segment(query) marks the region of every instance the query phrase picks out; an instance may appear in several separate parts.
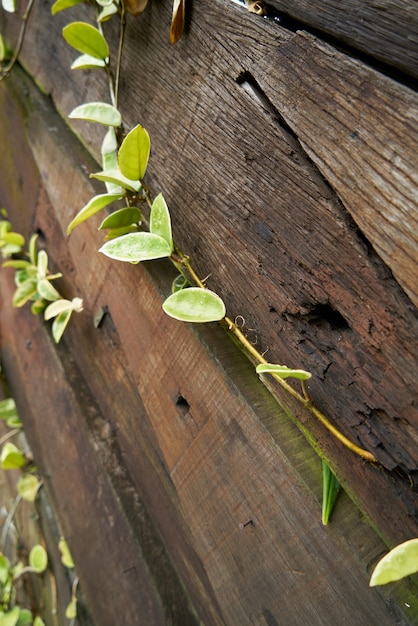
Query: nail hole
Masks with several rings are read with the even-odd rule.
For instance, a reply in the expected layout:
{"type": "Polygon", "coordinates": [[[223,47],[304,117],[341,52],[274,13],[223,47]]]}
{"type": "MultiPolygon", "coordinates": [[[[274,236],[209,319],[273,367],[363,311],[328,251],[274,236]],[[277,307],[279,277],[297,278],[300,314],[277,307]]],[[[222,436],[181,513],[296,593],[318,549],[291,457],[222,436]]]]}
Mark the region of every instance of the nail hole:
{"type": "Polygon", "coordinates": [[[190,406],[188,402],[184,397],[183,395],[179,393],[176,399],[176,406],[178,407],[179,411],[182,415],[186,415],[189,411],[190,410],[190,406]]]}

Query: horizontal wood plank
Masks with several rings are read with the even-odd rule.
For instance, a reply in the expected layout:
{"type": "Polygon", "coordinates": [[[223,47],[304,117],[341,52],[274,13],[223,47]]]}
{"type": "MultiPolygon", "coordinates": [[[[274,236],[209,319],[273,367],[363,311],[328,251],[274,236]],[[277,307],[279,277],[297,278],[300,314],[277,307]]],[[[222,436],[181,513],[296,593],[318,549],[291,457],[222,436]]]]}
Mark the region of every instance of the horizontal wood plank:
{"type": "Polygon", "coordinates": [[[286,25],[286,15],[301,22],[308,28],[316,29],[344,42],[353,48],[358,50],[414,77],[418,77],[418,15],[415,0],[390,0],[383,3],[370,0],[351,0],[347,3],[336,0],[271,0],[271,5],[285,14],[282,22],[286,25]]]}

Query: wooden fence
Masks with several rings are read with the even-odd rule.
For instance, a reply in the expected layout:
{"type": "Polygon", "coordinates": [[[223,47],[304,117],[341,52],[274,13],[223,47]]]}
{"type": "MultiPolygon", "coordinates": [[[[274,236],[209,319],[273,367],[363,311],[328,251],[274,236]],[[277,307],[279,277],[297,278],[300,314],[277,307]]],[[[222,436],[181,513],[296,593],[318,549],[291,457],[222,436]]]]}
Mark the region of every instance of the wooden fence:
{"type": "MultiPolygon", "coordinates": [[[[0,86],[0,201],[18,232],[38,233],[55,269],[64,273],[59,286],[65,297],[82,296],[85,307],[56,347],[47,324],[24,309],[12,309],[13,275],[1,269],[1,359],[48,494],[70,546],[94,623],[101,626],[166,624],[291,625],[379,624],[418,623],[418,602],[413,579],[378,590],[367,587],[371,569],[387,547],[418,535],[417,303],[418,299],[417,227],[418,103],[414,82],[418,74],[418,13],[414,0],[385,2],[274,0],[262,18],[227,0],[189,4],[184,37],[174,46],[169,45],[170,2],[153,2],[141,17],[128,19],[122,63],[120,107],[128,130],[140,122],[150,132],[152,147],[147,181],[155,194],[162,190],[172,213],[175,240],[226,303],[228,314],[269,361],[312,371],[308,389],[313,401],[346,436],[378,457],[377,465],[364,461],[338,443],[309,412],[271,382],[258,380],[253,365],[218,324],[189,326],[168,318],[160,309],[175,273],[169,262],[134,265],[113,262],[96,252],[102,242],[98,215],[65,236],[69,221],[101,186],[87,176],[97,170],[103,130],[65,117],[79,103],[106,98],[106,80],[97,72],[71,72],[74,51],[59,38],[62,27],[70,21],[93,18],[90,8],[78,6],[52,17],[46,4],[35,4],[18,68],[0,86]],[[324,455],[343,486],[330,526],[321,525],[321,460],[324,455]]],[[[1,15],[0,30],[15,42],[19,25],[15,17],[1,15]]],[[[117,30],[112,20],[104,25],[107,38],[117,47],[117,30]]]]}

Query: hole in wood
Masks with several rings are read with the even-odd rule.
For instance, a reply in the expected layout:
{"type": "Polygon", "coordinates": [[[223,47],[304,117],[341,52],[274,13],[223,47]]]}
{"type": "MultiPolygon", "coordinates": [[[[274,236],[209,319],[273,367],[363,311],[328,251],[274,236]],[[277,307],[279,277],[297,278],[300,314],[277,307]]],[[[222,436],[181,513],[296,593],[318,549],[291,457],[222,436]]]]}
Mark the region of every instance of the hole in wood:
{"type": "Polygon", "coordinates": [[[318,304],[307,314],[308,322],[311,325],[320,328],[335,330],[341,330],[348,329],[349,325],[347,321],[340,312],[329,304],[318,304]]]}
{"type": "Polygon", "coordinates": [[[176,405],[182,415],[186,415],[189,411],[190,410],[190,406],[188,402],[180,392],[177,396],[176,401],[176,405]]]}

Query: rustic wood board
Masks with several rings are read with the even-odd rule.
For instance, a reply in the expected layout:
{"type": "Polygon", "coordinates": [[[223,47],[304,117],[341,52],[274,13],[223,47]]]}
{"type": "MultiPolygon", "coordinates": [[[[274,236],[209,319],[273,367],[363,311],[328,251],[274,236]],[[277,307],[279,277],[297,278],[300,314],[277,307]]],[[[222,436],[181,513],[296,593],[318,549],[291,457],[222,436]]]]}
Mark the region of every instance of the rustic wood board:
{"type": "MultiPolygon", "coordinates": [[[[209,327],[197,332],[162,315],[161,292],[166,294],[173,274],[162,263],[154,275],[142,268],[111,263],[93,250],[100,216],[65,240],[70,202],[87,200],[93,190],[79,165],[93,166],[87,156],[77,158],[70,138],[49,106],[32,100],[27,124],[29,141],[44,181],[35,197],[25,198],[34,213],[26,212],[26,228],[39,229],[54,263],[65,271],[64,293],[70,297],[79,292],[85,297],[86,312],[72,321],[72,327],[62,347],[55,351],[44,324],[26,311],[13,311],[7,306],[14,286],[0,273],[3,304],[1,313],[2,353],[23,414],[27,415],[27,430],[35,453],[41,460],[53,501],[69,527],[65,530],[80,566],[89,604],[96,608],[99,624],[113,624],[130,597],[125,623],[135,624],[138,607],[148,598],[151,624],[173,599],[161,581],[161,554],[166,550],[201,620],[208,624],[301,623],[335,624],[343,619],[366,619],[371,625],[402,618],[390,594],[385,607],[378,592],[367,589],[368,570],[384,548],[345,499],[336,524],[324,529],[319,520],[320,462],[255,378],[251,366],[219,328],[209,327]],[[120,576],[113,563],[126,564],[130,581],[148,570],[147,586],[142,597],[128,583],[111,615],[102,613],[104,593],[110,597],[120,576]],[[89,546],[108,545],[112,571],[82,558],[89,546]],[[44,439],[42,425],[47,414],[56,424],[52,441],[44,439]],[[100,307],[109,308],[98,330],[92,322],[100,307]],[[161,544],[147,534],[152,523],[163,540],[161,544]],[[32,388],[21,386],[29,371],[33,377],[32,388]],[[119,535],[112,534],[108,521],[113,519],[119,535]],[[239,525],[250,518],[253,522],[240,531],[239,525]],[[92,519],[86,515],[86,509],[98,511],[92,519]],[[101,590],[102,575],[107,578],[105,591],[101,590]],[[45,192],[55,201],[53,209],[45,192]],[[313,495],[307,486],[316,485],[313,495]],[[69,172],[64,179],[57,172],[69,172]]],[[[365,503],[383,533],[393,541],[405,531],[416,532],[416,522],[402,499],[398,502],[400,483],[389,498],[392,479],[372,466],[355,463],[356,478],[367,486],[369,502],[365,503]],[[390,502],[375,498],[382,491],[390,502]]],[[[337,450],[344,470],[354,465],[347,451],[337,450]]],[[[194,623],[185,603],[182,624],[194,623]]],[[[403,600],[414,606],[408,589],[403,600]]],[[[0,197],[9,201],[7,185],[0,197]]],[[[3,128],[3,137],[16,132],[3,128]]]]}
{"type": "MultiPolygon", "coordinates": [[[[315,402],[351,436],[357,437],[360,444],[371,449],[389,470],[398,466],[412,475],[417,466],[416,357],[417,320],[415,310],[374,251],[384,234],[375,226],[362,234],[350,216],[350,207],[359,223],[372,224],[373,219],[365,219],[373,209],[370,188],[364,216],[355,211],[359,207],[342,206],[340,196],[350,199],[350,182],[341,181],[337,195],[311,161],[312,141],[300,144],[291,133],[293,109],[278,101],[277,93],[285,88],[275,68],[275,93],[264,74],[274,56],[310,40],[220,2],[194,7],[187,37],[175,48],[169,46],[164,29],[171,19],[168,5],[156,5],[138,21],[130,20],[126,39],[121,106],[130,127],[140,121],[150,130],[153,143],[150,180],[155,191],[163,190],[173,211],[176,240],[191,254],[203,276],[212,274],[210,282],[225,298],[230,316],[242,315],[251,336],[258,339],[261,350],[268,349],[269,359],[312,370],[314,377],[310,390],[315,402]],[[270,101],[258,85],[262,82],[272,95],[270,101]]],[[[71,17],[61,15],[56,22],[43,12],[36,13],[30,49],[23,58],[55,100],[64,115],[83,99],[97,100],[105,91],[98,74],[71,74],[67,68],[73,55],[67,47],[54,49],[54,65],[50,72],[50,54],[42,33],[59,28],[71,17]]],[[[406,104],[414,98],[410,91],[335,53],[332,59],[371,81],[371,86],[381,97],[376,106],[390,93],[406,104]]],[[[402,269],[400,280],[408,280],[402,247],[405,237],[414,237],[406,225],[398,221],[399,230],[393,229],[389,248],[398,250],[389,267],[402,269]]],[[[96,154],[100,140],[97,129],[85,124],[76,125],[84,140],[96,154]]],[[[415,163],[412,133],[405,124],[405,143],[409,176],[415,163]]],[[[362,163],[372,185],[374,169],[367,164],[370,156],[366,142],[354,165],[358,171],[362,163]]],[[[333,77],[328,58],[331,49],[314,42],[312,46],[333,77]]],[[[376,119],[387,132],[379,107],[375,112],[368,101],[366,123],[376,119]]],[[[408,180],[401,164],[393,164],[393,179],[408,180]]],[[[80,205],[75,195],[68,207],[68,221],[80,205]]],[[[303,69],[309,49],[301,58],[295,56],[293,62],[303,69]]],[[[386,155],[378,156],[379,167],[388,168],[386,155]]],[[[295,116],[303,132],[301,116],[296,109],[295,116]]],[[[412,225],[415,213],[413,204],[410,217],[412,225]]],[[[348,132],[340,120],[340,132],[348,132]]],[[[72,11],[72,20],[80,15],[72,11]]]]}
{"type": "Polygon", "coordinates": [[[304,26],[326,33],[358,50],[406,73],[418,78],[418,11],[414,0],[391,0],[383,2],[375,2],[371,0],[351,0],[347,2],[340,2],[336,0],[271,0],[270,4],[284,14],[282,23],[286,24],[286,15],[302,22],[304,26]]]}

